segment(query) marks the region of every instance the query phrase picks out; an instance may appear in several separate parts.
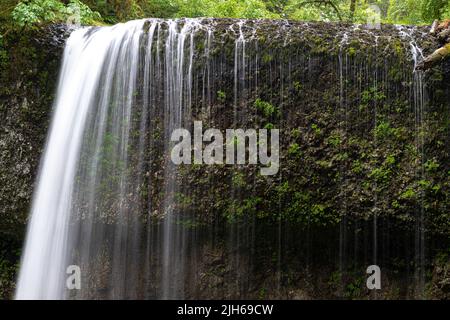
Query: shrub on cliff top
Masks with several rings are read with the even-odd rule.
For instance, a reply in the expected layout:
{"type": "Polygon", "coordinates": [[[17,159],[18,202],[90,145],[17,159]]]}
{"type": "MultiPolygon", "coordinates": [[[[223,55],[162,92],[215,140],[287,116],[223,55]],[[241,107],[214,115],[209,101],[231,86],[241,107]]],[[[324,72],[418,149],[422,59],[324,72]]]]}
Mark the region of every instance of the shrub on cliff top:
{"type": "Polygon", "coordinates": [[[30,1],[22,1],[17,4],[12,13],[12,18],[16,25],[23,27],[32,27],[39,24],[50,23],[65,22],[87,24],[92,24],[101,19],[100,14],[91,10],[88,6],[77,0],[72,0],[66,5],[56,0],[32,0],[30,1]]]}

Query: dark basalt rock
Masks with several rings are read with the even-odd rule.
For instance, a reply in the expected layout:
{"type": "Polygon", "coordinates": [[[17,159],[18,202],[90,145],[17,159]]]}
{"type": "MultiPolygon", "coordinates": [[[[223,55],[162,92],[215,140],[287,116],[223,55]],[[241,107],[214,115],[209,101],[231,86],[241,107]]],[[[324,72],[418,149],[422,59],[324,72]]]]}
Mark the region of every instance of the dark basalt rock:
{"type": "MultiPolygon", "coordinates": [[[[348,24],[258,20],[245,22],[242,29],[245,39],[251,39],[245,53],[253,73],[247,85],[247,102],[240,106],[240,126],[263,126],[270,124],[283,129],[280,175],[270,178],[259,177],[255,168],[243,166],[236,170],[229,167],[183,168],[176,177],[185,187],[180,190],[183,200],[173,204],[189,214],[197,216],[201,227],[216,224],[223,230],[230,221],[257,219],[255,250],[262,255],[273,255],[279,222],[290,225],[283,237],[283,245],[291,255],[305,257],[313,265],[333,258],[340,249],[345,257],[355,253],[354,261],[366,264],[372,255],[374,222],[383,232],[377,240],[386,253],[381,259],[396,275],[395,255],[411,257],[419,210],[424,209],[428,249],[437,251],[448,247],[450,237],[449,196],[449,89],[450,65],[448,61],[427,71],[423,76],[428,102],[424,110],[411,104],[418,89],[414,78],[411,45],[412,38],[427,56],[440,45],[425,27],[408,28],[412,35],[401,36],[397,27],[383,24],[381,31],[348,24]],[[279,114],[268,117],[255,111],[254,104],[258,97],[279,109],[279,114]],[[346,244],[339,244],[339,228],[344,231],[346,244]],[[418,113],[425,126],[417,128],[418,113]],[[231,189],[239,193],[239,197],[231,199],[231,189]],[[311,258],[310,248],[319,253],[311,258]],[[416,147],[421,138],[421,151],[416,147]],[[254,86],[256,74],[259,84],[254,86]]],[[[19,255],[2,255],[21,247],[34,185],[52,111],[52,106],[64,44],[72,29],[64,25],[54,25],[39,30],[10,33],[4,41],[4,59],[0,59],[0,235],[0,258],[13,266],[19,255]]],[[[192,118],[202,119],[212,127],[227,128],[232,125],[233,95],[233,62],[237,19],[206,19],[201,23],[213,25],[216,45],[211,53],[216,64],[223,63],[224,69],[211,70],[216,81],[211,100],[211,115],[206,115],[200,93],[193,102],[192,118]]],[[[224,284],[235,280],[227,271],[221,252],[220,259],[209,259],[204,267],[203,293],[204,297],[219,297],[224,284]],[[208,274],[214,287],[208,292],[208,274]]],[[[153,184],[146,190],[153,202],[153,216],[157,219],[163,215],[159,182],[164,168],[157,161],[152,167],[153,184]]],[[[289,292],[269,297],[337,297],[326,285],[328,275],[322,275],[318,292],[289,292]]],[[[260,264],[255,270],[257,279],[250,291],[257,298],[259,285],[275,280],[273,267],[260,264]]],[[[0,296],[11,296],[14,272],[3,276],[0,269],[0,296]]],[[[432,275],[442,297],[448,285],[448,273],[437,271],[432,275]]],[[[195,70],[202,70],[203,37],[196,40],[195,70]]],[[[156,140],[153,151],[157,155],[162,142],[156,140]]],[[[300,262],[293,257],[287,269],[300,262]]],[[[200,79],[194,79],[195,88],[201,88],[200,79]]],[[[402,298],[411,293],[407,287],[401,294],[402,298]]]]}
{"type": "Polygon", "coordinates": [[[40,30],[9,33],[4,41],[6,60],[1,64],[0,89],[0,115],[2,119],[0,126],[0,209],[0,233],[6,233],[22,238],[32,193],[32,187],[36,176],[40,156],[45,142],[46,132],[50,119],[53,99],[57,82],[60,62],[65,41],[69,34],[67,27],[60,25],[53,25],[40,30]]]}

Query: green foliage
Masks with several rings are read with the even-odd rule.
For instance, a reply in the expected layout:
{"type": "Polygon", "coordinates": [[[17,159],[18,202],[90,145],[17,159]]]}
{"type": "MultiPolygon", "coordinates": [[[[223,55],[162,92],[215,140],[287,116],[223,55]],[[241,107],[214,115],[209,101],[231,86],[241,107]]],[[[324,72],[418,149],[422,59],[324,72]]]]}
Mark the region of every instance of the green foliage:
{"type": "Polygon", "coordinates": [[[383,120],[378,123],[374,130],[375,137],[379,139],[384,139],[393,136],[399,138],[400,136],[400,130],[397,128],[393,128],[390,123],[389,121],[385,121],[383,120]]]}
{"type": "Polygon", "coordinates": [[[292,0],[287,3],[282,13],[283,16],[291,19],[309,21],[334,21],[343,20],[343,15],[348,15],[348,9],[346,6],[350,1],[333,0],[329,1],[310,1],[292,0]]]}
{"type": "Polygon", "coordinates": [[[436,171],[439,167],[439,163],[434,160],[428,160],[424,165],[426,171],[428,172],[432,172],[436,171]]]}
{"type": "Polygon", "coordinates": [[[225,102],[226,96],[225,92],[220,90],[218,91],[217,92],[217,100],[222,103],[225,102]]]}
{"type": "Polygon", "coordinates": [[[301,91],[303,87],[302,85],[299,81],[295,81],[293,84],[294,88],[296,92],[301,92],[301,91]]]}
{"type": "Polygon", "coordinates": [[[65,12],[65,6],[61,2],[53,0],[35,0],[31,1],[25,1],[21,2],[17,5],[12,13],[12,17],[16,24],[20,26],[32,25],[45,22],[56,22],[62,20],[65,12]]]}
{"type": "Polygon", "coordinates": [[[354,299],[360,297],[363,289],[364,287],[364,280],[362,277],[358,277],[346,285],[344,293],[344,297],[348,299],[354,299]]]}
{"type": "Polygon", "coordinates": [[[91,10],[87,5],[82,2],[78,0],[71,0],[66,7],[66,15],[68,15],[69,19],[78,17],[80,19],[79,22],[84,25],[96,24],[102,20],[101,15],[96,11],[91,10]]]}
{"type": "Polygon", "coordinates": [[[154,17],[167,18],[175,16],[179,8],[179,1],[157,0],[151,1],[145,1],[145,5],[143,5],[143,9],[147,17],[154,17]]]}
{"type": "Polygon", "coordinates": [[[316,135],[320,135],[321,134],[321,130],[318,125],[313,123],[311,126],[311,127],[316,135]]]}
{"type": "Polygon", "coordinates": [[[291,136],[295,139],[296,139],[300,138],[301,132],[298,128],[295,128],[291,130],[291,136]]]}
{"type": "Polygon", "coordinates": [[[277,110],[273,105],[268,102],[262,100],[258,98],[257,98],[254,103],[255,108],[258,110],[267,118],[271,117],[277,110]]]}
{"type": "MultiPolygon", "coordinates": [[[[0,6],[0,20],[10,20],[17,26],[31,26],[42,23],[63,22],[79,11],[81,24],[96,24],[100,22],[112,24],[129,20],[149,17],[166,18],[189,17],[243,18],[256,19],[263,18],[274,19],[287,18],[292,20],[315,21],[340,21],[345,20],[360,23],[366,23],[373,13],[368,5],[375,4],[381,8],[382,22],[412,24],[420,24],[429,23],[435,19],[442,19],[450,16],[450,0],[381,0],[369,2],[361,0],[341,0],[319,1],[287,0],[154,0],[73,0],[69,1],[49,0],[4,0],[0,6]]],[[[272,58],[267,55],[262,59],[268,63],[272,58]]],[[[354,49],[350,49],[349,54],[354,54],[354,49]]]]}
{"type": "Polygon", "coordinates": [[[448,15],[449,4],[450,6],[450,1],[448,0],[423,0],[421,10],[422,8],[422,15],[423,19],[427,21],[431,21],[435,19],[442,19],[447,12],[448,15]]]}
{"type": "Polygon", "coordinates": [[[373,179],[383,187],[391,181],[392,180],[390,180],[394,170],[396,162],[395,156],[391,154],[388,154],[385,159],[381,165],[381,166],[376,167],[370,172],[368,176],[373,179]]]}
{"type": "Polygon", "coordinates": [[[273,60],[273,56],[269,54],[268,55],[267,53],[263,55],[262,58],[262,62],[266,64],[272,61],[273,60]]]}
{"type": "Polygon", "coordinates": [[[386,182],[388,181],[390,173],[390,170],[383,167],[377,167],[379,168],[375,168],[370,172],[369,176],[370,178],[374,178],[376,181],[381,183],[386,182]]]}
{"type": "Polygon", "coordinates": [[[291,144],[288,150],[288,154],[291,156],[299,156],[301,154],[301,150],[299,145],[296,143],[292,143],[294,144],[291,144]]]}
{"type": "MultiPolygon", "coordinates": [[[[278,214],[279,212],[279,219],[285,219],[303,225],[312,225],[321,226],[332,225],[339,222],[340,218],[335,213],[332,207],[327,203],[320,200],[320,190],[311,191],[301,188],[297,185],[298,181],[291,182],[285,181],[273,188],[273,199],[277,199],[280,204],[275,209],[278,214]]],[[[276,216],[274,213],[272,216],[276,216]]]]}
{"type": "Polygon", "coordinates": [[[162,4],[167,4],[173,1],[161,0],[152,1],[144,0],[81,0],[93,10],[99,12],[102,17],[104,22],[112,24],[129,20],[155,16],[151,9],[157,6],[156,13],[162,15],[166,12],[168,18],[173,11],[166,6],[165,5],[160,8],[158,6],[162,4]]]}
{"type": "Polygon", "coordinates": [[[257,214],[257,208],[263,200],[261,197],[257,197],[253,197],[247,198],[241,201],[236,200],[232,200],[229,205],[227,209],[224,213],[226,218],[229,222],[233,222],[241,217],[246,216],[251,216],[257,214]]]}
{"type": "Polygon", "coordinates": [[[450,8],[449,0],[390,0],[387,22],[407,24],[429,24],[435,19],[449,18],[450,8]]]}
{"type": "Polygon", "coordinates": [[[11,21],[11,14],[17,4],[18,4],[19,0],[2,0],[0,6],[0,32],[5,26],[5,25],[10,23],[11,21]]]}
{"type": "Polygon", "coordinates": [[[412,23],[420,24],[424,23],[421,11],[417,8],[420,8],[420,3],[418,6],[418,0],[391,0],[389,7],[388,20],[391,22],[396,22],[404,24],[414,24],[412,23]]]}
{"type": "Polygon", "coordinates": [[[378,103],[383,101],[386,97],[384,93],[380,91],[379,91],[377,87],[372,87],[368,89],[361,92],[361,103],[359,107],[360,111],[367,109],[368,106],[372,104],[378,104],[378,103]]]}
{"type": "Polygon", "coordinates": [[[176,14],[177,17],[212,17],[247,18],[251,19],[262,18],[275,18],[278,16],[268,11],[263,1],[259,0],[221,0],[215,1],[193,0],[177,0],[178,7],[178,11],[176,14]]]}
{"type": "Polygon", "coordinates": [[[91,10],[90,8],[78,0],[72,0],[66,5],[56,0],[32,0],[30,1],[23,1],[19,2],[12,12],[12,18],[16,25],[23,27],[27,26],[29,27],[40,24],[47,23],[66,22],[68,21],[72,23],[77,22],[85,24],[91,24],[101,19],[100,14],[91,10]]]}
{"type": "Polygon", "coordinates": [[[182,218],[176,221],[176,224],[181,226],[186,229],[195,229],[201,226],[202,224],[194,219],[186,218],[182,218]]]}
{"type": "Polygon", "coordinates": [[[358,174],[362,172],[363,171],[363,167],[361,162],[360,160],[357,160],[353,161],[352,165],[352,169],[351,169],[353,173],[358,174]]]}
{"type": "Polygon", "coordinates": [[[246,182],[242,173],[235,171],[232,177],[232,182],[233,186],[237,187],[242,188],[246,186],[246,182]]]}
{"type": "Polygon", "coordinates": [[[355,48],[351,47],[350,46],[347,50],[347,54],[351,57],[354,57],[356,54],[357,50],[355,48]]]}
{"type": "Polygon", "coordinates": [[[189,196],[184,194],[180,192],[176,192],[178,193],[175,193],[175,200],[178,205],[180,205],[181,208],[188,208],[192,205],[193,201],[189,196]]]}
{"type": "Polygon", "coordinates": [[[338,147],[342,142],[342,140],[341,135],[337,132],[335,132],[329,136],[326,142],[334,147],[338,147]]]}
{"type": "Polygon", "coordinates": [[[335,271],[331,273],[329,278],[328,281],[328,285],[331,287],[337,288],[340,284],[342,280],[342,273],[339,271],[335,271]]]}
{"type": "Polygon", "coordinates": [[[416,197],[416,192],[411,188],[406,189],[402,194],[401,192],[400,198],[403,199],[411,199],[416,197]]]}

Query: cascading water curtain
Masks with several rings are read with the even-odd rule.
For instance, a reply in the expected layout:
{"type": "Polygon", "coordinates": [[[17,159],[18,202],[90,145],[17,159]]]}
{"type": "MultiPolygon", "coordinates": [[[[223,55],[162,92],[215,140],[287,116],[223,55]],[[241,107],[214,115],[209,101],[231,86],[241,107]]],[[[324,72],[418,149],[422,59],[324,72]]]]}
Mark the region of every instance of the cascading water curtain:
{"type": "MultiPolygon", "coordinates": [[[[145,228],[152,218],[142,213],[152,208],[145,186],[152,177],[148,175],[149,148],[152,138],[145,134],[150,128],[152,118],[164,119],[163,140],[170,141],[170,132],[184,124],[190,107],[193,36],[198,26],[198,21],[186,21],[182,27],[175,21],[162,22],[141,20],[104,28],[91,28],[74,31],[68,40],[64,56],[53,121],[36,191],[16,296],[19,299],[68,299],[66,287],[66,270],[69,265],[77,265],[90,276],[84,277],[82,285],[89,294],[72,297],[138,298],[136,283],[142,283],[141,293],[145,291],[146,282],[137,278],[149,265],[150,256],[142,253],[151,251],[151,232],[145,228]],[[142,249],[142,242],[150,247],[142,249]]],[[[164,289],[162,297],[168,298],[181,295],[178,287],[182,281],[182,258],[183,232],[177,226],[171,205],[175,184],[171,177],[175,168],[166,160],[165,206],[164,241],[161,247],[164,271],[161,276],[164,289]]]]}
{"type": "Polygon", "coordinates": [[[406,285],[405,296],[419,297],[423,293],[427,242],[425,230],[431,217],[421,203],[425,197],[413,202],[408,188],[416,188],[424,175],[421,170],[426,150],[420,134],[429,116],[423,74],[412,73],[420,51],[413,37],[419,33],[415,30],[390,28],[386,33],[330,24],[330,30],[304,23],[201,19],[162,20],[148,19],[107,27],[82,28],[72,32],[66,43],[52,121],[35,191],[16,295],[18,299],[94,299],[296,297],[325,278],[336,297],[348,297],[344,280],[374,264],[386,265],[399,257],[413,266],[403,278],[416,281],[406,285]],[[171,161],[172,131],[179,128],[193,129],[194,121],[203,121],[204,129],[255,128],[280,128],[281,167],[276,176],[261,176],[256,165],[176,165],[171,161]],[[81,290],[69,290],[66,283],[72,266],[80,269],[81,290]]]}

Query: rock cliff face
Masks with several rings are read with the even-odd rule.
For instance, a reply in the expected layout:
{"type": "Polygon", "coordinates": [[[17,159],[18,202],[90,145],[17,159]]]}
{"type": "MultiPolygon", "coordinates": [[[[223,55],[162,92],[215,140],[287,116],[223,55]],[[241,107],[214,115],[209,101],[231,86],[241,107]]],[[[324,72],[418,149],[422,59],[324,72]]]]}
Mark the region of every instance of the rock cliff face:
{"type": "Polygon", "coordinates": [[[17,262],[20,256],[33,189],[34,183],[38,170],[40,156],[44,147],[47,130],[51,115],[53,98],[56,88],[60,62],[65,41],[67,36],[65,28],[53,26],[42,30],[19,33],[10,33],[4,38],[0,47],[0,166],[0,266],[0,296],[9,297],[13,288],[17,262]]]}
{"type": "Polygon", "coordinates": [[[61,28],[54,27],[43,30],[18,34],[9,34],[5,40],[2,47],[0,100],[1,124],[0,160],[1,164],[1,201],[1,228],[2,232],[22,237],[23,226],[26,222],[33,186],[37,171],[40,155],[44,147],[48,124],[51,117],[52,104],[57,82],[60,62],[65,41],[65,31],[61,28]]]}
{"type": "MultiPolygon", "coordinates": [[[[203,21],[212,27],[209,35],[195,37],[191,119],[203,121],[204,128],[280,128],[280,172],[272,177],[261,176],[256,166],[184,166],[175,173],[180,186],[172,197],[175,209],[187,217],[183,222],[196,244],[185,258],[193,264],[184,280],[187,297],[220,298],[246,297],[257,298],[343,298],[368,297],[373,294],[365,289],[365,268],[375,261],[386,270],[383,280],[386,285],[378,297],[387,298],[419,297],[424,291],[424,283],[428,284],[425,295],[448,298],[448,248],[450,240],[449,191],[449,141],[450,75],[448,62],[421,73],[413,73],[415,62],[435,50],[439,45],[426,28],[383,26],[381,30],[368,30],[361,26],[337,24],[257,21],[241,21],[223,19],[203,21]]],[[[0,49],[0,229],[0,295],[9,296],[14,285],[15,265],[22,242],[34,184],[51,114],[64,42],[69,33],[65,28],[56,26],[39,31],[9,34],[0,49]]],[[[157,220],[164,215],[164,159],[162,111],[157,109],[150,120],[152,142],[148,152],[153,155],[148,167],[153,177],[148,185],[135,192],[140,195],[145,194],[152,204],[152,216],[157,220]]],[[[151,296],[160,289],[157,285],[142,296],[151,296]]]]}

